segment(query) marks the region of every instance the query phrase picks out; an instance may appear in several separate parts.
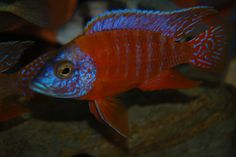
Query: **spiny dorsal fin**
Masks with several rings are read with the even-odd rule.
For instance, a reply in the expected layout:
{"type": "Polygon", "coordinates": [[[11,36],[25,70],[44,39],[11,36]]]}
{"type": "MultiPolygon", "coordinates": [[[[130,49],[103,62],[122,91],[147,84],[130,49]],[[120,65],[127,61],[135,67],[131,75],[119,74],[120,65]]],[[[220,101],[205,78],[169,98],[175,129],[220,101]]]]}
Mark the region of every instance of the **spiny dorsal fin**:
{"type": "Polygon", "coordinates": [[[36,25],[44,27],[48,26],[50,22],[50,18],[48,12],[48,6],[47,8],[48,2],[45,0],[16,0],[11,3],[10,3],[5,11],[11,12],[12,13],[36,25]]]}
{"type": "Polygon", "coordinates": [[[30,47],[34,45],[34,42],[30,41],[11,41],[9,42],[4,42],[0,43],[0,72],[3,72],[11,68],[18,62],[24,51],[25,50],[30,47]]]}
{"type": "Polygon", "coordinates": [[[107,12],[91,20],[87,25],[85,29],[85,34],[91,34],[97,32],[112,30],[121,29],[128,29],[145,30],[162,33],[164,35],[177,38],[180,36],[184,35],[184,31],[188,33],[192,31],[194,25],[201,21],[202,18],[209,15],[216,14],[217,12],[216,10],[210,7],[202,6],[196,6],[196,7],[174,11],[158,11],[136,10],[130,10],[128,9],[124,10],[120,10],[107,12]]]}

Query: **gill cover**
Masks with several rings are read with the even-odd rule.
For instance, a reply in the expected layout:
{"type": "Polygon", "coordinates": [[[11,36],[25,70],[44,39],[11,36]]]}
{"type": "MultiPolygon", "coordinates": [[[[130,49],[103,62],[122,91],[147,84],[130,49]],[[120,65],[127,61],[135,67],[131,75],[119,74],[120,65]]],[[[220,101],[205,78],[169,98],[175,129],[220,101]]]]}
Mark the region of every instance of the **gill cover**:
{"type": "Polygon", "coordinates": [[[88,55],[83,52],[76,46],[71,45],[61,50],[60,50],[58,54],[50,60],[47,63],[40,73],[35,77],[30,86],[30,88],[36,92],[47,95],[62,98],[71,98],[80,97],[85,95],[91,90],[93,86],[93,82],[95,81],[96,77],[96,69],[95,64],[92,58],[88,55]]]}

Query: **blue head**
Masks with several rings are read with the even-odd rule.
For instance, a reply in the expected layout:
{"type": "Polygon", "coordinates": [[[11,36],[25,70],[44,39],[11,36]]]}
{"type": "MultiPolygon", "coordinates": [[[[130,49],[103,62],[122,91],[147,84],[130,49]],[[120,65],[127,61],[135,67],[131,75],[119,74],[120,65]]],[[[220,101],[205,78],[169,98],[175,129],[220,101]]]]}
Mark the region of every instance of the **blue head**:
{"type": "Polygon", "coordinates": [[[80,97],[85,95],[92,89],[93,85],[96,78],[96,69],[95,64],[92,58],[88,55],[83,52],[77,47],[73,46],[61,50],[58,54],[49,61],[46,64],[39,73],[33,80],[30,85],[30,88],[36,92],[47,95],[55,97],[64,98],[73,98],[80,97]]]}

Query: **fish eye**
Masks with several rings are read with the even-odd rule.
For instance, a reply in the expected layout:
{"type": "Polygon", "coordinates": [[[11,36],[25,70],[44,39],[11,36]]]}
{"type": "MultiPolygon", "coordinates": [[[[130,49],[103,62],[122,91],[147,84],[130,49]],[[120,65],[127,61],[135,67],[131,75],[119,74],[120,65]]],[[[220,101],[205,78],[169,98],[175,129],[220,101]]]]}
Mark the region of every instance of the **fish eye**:
{"type": "Polygon", "coordinates": [[[74,67],[73,63],[72,63],[68,61],[64,61],[57,63],[55,69],[55,73],[57,77],[58,75],[58,77],[63,79],[68,78],[70,78],[72,75],[74,68],[74,67]]]}

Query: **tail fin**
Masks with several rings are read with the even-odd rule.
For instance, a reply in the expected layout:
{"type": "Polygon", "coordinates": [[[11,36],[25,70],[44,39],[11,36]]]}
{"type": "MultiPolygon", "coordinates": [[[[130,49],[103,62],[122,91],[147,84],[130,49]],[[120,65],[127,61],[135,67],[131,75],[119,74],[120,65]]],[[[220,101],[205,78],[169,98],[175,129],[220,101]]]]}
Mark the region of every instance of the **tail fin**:
{"type": "Polygon", "coordinates": [[[219,24],[220,23],[216,24],[209,26],[207,30],[197,36],[190,41],[188,41],[192,44],[193,48],[193,53],[190,58],[190,63],[198,67],[210,70],[221,70],[223,66],[224,68],[225,59],[227,55],[228,47],[229,40],[231,35],[230,32],[231,28],[230,25],[226,25],[225,23],[219,24]]]}

